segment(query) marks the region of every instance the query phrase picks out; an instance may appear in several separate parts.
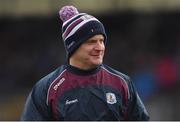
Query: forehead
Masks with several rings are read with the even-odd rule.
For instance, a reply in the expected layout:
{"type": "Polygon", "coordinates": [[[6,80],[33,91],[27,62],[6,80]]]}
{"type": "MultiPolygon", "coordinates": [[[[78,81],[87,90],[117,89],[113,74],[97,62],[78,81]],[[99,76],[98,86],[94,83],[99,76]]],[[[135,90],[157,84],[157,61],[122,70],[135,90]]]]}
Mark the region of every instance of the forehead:
{"type": "Polygon", "coordinates": [[[104,40],[104,36],[102,34],[98,34],[96,35],[95,35],[88,39],[89,40],[100,40],[98,39],[104,40]]]}

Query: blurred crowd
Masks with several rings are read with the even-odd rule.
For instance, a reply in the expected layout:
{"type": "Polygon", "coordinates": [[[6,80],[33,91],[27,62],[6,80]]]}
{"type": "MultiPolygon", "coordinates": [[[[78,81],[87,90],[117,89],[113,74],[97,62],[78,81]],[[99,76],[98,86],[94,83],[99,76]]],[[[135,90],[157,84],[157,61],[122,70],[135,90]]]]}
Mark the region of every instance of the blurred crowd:
{"type": "MultiPolygon", "coordinates": [[[[152,120],[180,120],[179,114],[180,102],[180,43],[180,22],[179,24],[180,14],[176,12],[162,12],[145,14],[133,12],[124,12],[110,15],[97,16],[105,25],[108,36],[108,40],[105,57],[105,63],[122,72],[129,75],[135,84],[140,96],[145,103],[150,114],[152,120]]],[[[0,120],[18,120],[22,110],[26,98],[33,85],[41,78],[50,72],[54,70],[64,62],[66,57],[61,35],[61,22],[58,17],[56,15],[49,17],[28,17],[16,19],[14,18],[0,18],[0,52],[1,56],[0,63],[0,96],[0,120]]]]}

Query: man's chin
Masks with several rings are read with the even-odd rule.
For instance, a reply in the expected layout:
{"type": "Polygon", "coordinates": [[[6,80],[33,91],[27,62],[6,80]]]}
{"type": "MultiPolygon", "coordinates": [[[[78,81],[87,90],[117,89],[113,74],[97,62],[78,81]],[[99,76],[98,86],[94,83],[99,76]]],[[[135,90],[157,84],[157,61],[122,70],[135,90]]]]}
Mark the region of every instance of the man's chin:
{"type": "Polygon", "coordinates": [[[96,66],[100,65],[100,63],[101,65],[103,61],[101,60],[95,60],[97,61],[93,61],[93,64],[96,66]]]}

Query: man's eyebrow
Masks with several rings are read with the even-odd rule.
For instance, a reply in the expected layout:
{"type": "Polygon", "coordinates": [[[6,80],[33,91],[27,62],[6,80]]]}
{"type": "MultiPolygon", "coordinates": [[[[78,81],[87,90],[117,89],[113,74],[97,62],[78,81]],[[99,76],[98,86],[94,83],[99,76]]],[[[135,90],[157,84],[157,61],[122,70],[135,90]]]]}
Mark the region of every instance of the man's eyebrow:
{"type": "Polygon", "coordinates": [[[94,41],[96,41],[96,39],[91,39],[87,40],[87,42],[94,41]]]}

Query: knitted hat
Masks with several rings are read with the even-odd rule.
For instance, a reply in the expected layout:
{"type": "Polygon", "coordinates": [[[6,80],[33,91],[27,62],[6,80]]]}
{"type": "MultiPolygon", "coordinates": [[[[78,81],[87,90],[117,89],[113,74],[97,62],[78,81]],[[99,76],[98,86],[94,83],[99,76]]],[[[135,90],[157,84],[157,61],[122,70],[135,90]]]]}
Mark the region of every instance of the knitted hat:
{"type": "Polygon", "coordinates": [[[87,40],[93,36],[97,34],[101,34],[104,36],[105,42],[106,44],[106,39],[107,39],[105,30],[103,25],[99,20],[92,16],[85,13],[79,13],[77,9],[73,6],[65,6],[61,8],[59,12],[60,17],[63,22],[62,29],[62,36],[67,54],[68,58],[72,55],[75,51],[83,42],[87,40]]]}

